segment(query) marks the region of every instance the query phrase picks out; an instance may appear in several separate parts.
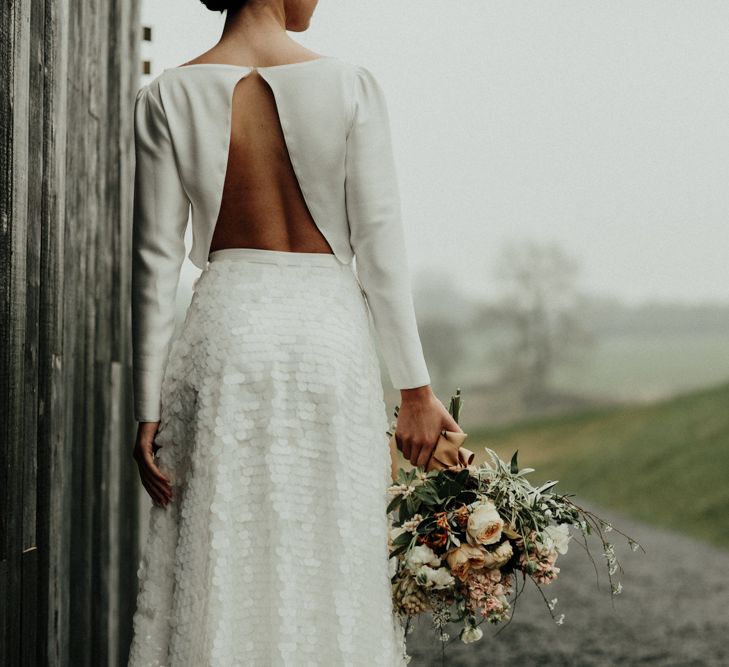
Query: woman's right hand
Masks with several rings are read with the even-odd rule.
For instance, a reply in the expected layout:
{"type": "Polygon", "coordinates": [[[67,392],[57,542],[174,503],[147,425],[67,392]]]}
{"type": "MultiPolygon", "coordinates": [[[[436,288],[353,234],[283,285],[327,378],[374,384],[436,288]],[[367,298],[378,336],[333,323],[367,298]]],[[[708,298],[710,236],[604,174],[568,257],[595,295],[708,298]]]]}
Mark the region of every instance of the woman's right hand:
{"type": "Polygon", "coordinates": [[[133,457],[137,463],[142,483],[154,503],[161,506],[166,506],[173,497],[169,478],[160,471],[154,460],[156,446],[154,441],[160,422],[139,422],[136,440],[133,451],[133,457]]]}
{"type": "Polygon", "coordinates": [[[462,432],[461,428],[439,399],[435,396],[430,385],[425,385],[421,387],[401,390],[401,401],[397,417],[395,438],[398,448],[414,467],[422,467],[426,465],[432,454],[443,430],[462,432]]]}

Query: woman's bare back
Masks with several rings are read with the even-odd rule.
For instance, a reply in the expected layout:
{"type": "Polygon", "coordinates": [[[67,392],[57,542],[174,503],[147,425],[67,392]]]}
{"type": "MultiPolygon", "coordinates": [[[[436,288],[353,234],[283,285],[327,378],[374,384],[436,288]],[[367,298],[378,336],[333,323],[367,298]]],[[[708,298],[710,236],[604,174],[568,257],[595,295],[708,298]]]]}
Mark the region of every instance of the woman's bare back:
{"type": "MultiPolygon", "coordinates": [[[[303,196],[290,159],[272,90],[260,74],[254,70],[239,81],[234,90],[232,102],[230,143],[221,205],[210,248],[211,252],[219,249],[235,247],[247,247],[296,252],[334,253],[312,217],[303,196]]],[[[224,62],[228,61],[217,60],[211,51],[204,56],[186,64],[224,62]]],[[[311,59],[300,56],[292,58],[291,63],[311,59]]]]}

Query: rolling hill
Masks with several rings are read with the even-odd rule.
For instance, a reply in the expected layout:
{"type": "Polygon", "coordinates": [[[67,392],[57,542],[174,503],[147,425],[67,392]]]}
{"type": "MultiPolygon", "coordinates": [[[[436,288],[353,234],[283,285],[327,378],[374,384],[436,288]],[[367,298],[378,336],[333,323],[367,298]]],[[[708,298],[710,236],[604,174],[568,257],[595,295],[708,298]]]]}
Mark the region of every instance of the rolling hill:
{"type": "Polygon", "coordinates": [[[706,540],[720,546],[729,547],[729,383],[647,405],[596,409],[568,416],[541,419],[503,427],[470,431],[466,445],[476,453],[476,463],[485,459],[484,445],[491,448],[507,461],[517,449],[520,467],[536,468],[528,477],[534,483],[555,479],[559,480],[556,490],[561,493],[574,493],[576,502],[584,498],[666,528],[706,540]]]}

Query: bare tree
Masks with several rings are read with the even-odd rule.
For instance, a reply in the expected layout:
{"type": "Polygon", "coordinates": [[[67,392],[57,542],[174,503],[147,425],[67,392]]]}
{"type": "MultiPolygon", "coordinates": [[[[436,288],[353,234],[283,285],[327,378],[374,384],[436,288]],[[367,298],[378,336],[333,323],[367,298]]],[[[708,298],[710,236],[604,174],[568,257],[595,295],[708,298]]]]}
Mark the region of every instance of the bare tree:
{"type": "Polygon", "coordinates": [[[594,339],[581,318],[584,301],[578,290],[578,263],[555,243],[528,242],[506,245],[497,266],[496,275],[503,289],[495,311],[507,334],[499,350],[503,379],[521,384],[527,402],[538,402],[546,397],[552,373],[559,364],[574,360],[594,339]]]}

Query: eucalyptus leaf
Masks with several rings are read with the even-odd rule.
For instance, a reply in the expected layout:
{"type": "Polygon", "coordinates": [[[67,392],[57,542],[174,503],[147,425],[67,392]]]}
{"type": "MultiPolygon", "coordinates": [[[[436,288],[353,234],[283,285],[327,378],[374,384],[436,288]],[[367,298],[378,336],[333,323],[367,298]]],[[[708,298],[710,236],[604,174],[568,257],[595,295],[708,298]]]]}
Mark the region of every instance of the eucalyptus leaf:
{"type": "Polygon", "coordinates": [[[428,517],[419,523],[417,529],[417,534],[424,534],[432,530],[436,525],[437,521],[435,517],[428,517]]]}
{"type": "Polygon", "coordinates": [[[406,544],[404,545],[398,546],[398,547],[389,553],[389,558],[391,558],[407,551],[408,549],[408,545],[406,544]]]}
{"type": "Polygon", "coordinates": [[[390,502],[387,507],[386,512],[387,513],[389,513],[398,507],[402,501],[402,496],[400,495],[396,495],[390,502]]]}
{"type": "Polygon", "coordinates": [[[399,507],[399,520],[401,524],[408,520],[412,514],[409,511],[407,502],[402,502],[399,507]]]}
{"type": "Polygon", "coordinates": [[[432,503],[436,503],[438,500],[438,496],[436,491],[427,485],[422,485],[416,489],[415,494],[421,501],[432,503]]]}
{"type": "Polygon", "coordinates": [[[465,468],[458,472],[455,480],[457,484],[461,486],[465,485],[470,475],[470,471],[466,468],[465,468]]]}
{"type": "Polygon", "coordinates": [[[456,496],[456,500],[459,502],[467,505],[474,502],[478,499],[478,495],[475,491],[471,490],[463,490],[456,496]]]}
{"type": "Polygon", "coordinates": [[[537,491],[537,493],[543,493],[554,486],[559,482],[557,481],[549,481],[540,487],[537,491]]]}
{"type": "Polygon", "coordinates": [[[405,531],[397,536],[392,542],[393,546],[396,545],[408,544],[411,541],[412,537],[411,533],[409,531],[405,531]]]}

